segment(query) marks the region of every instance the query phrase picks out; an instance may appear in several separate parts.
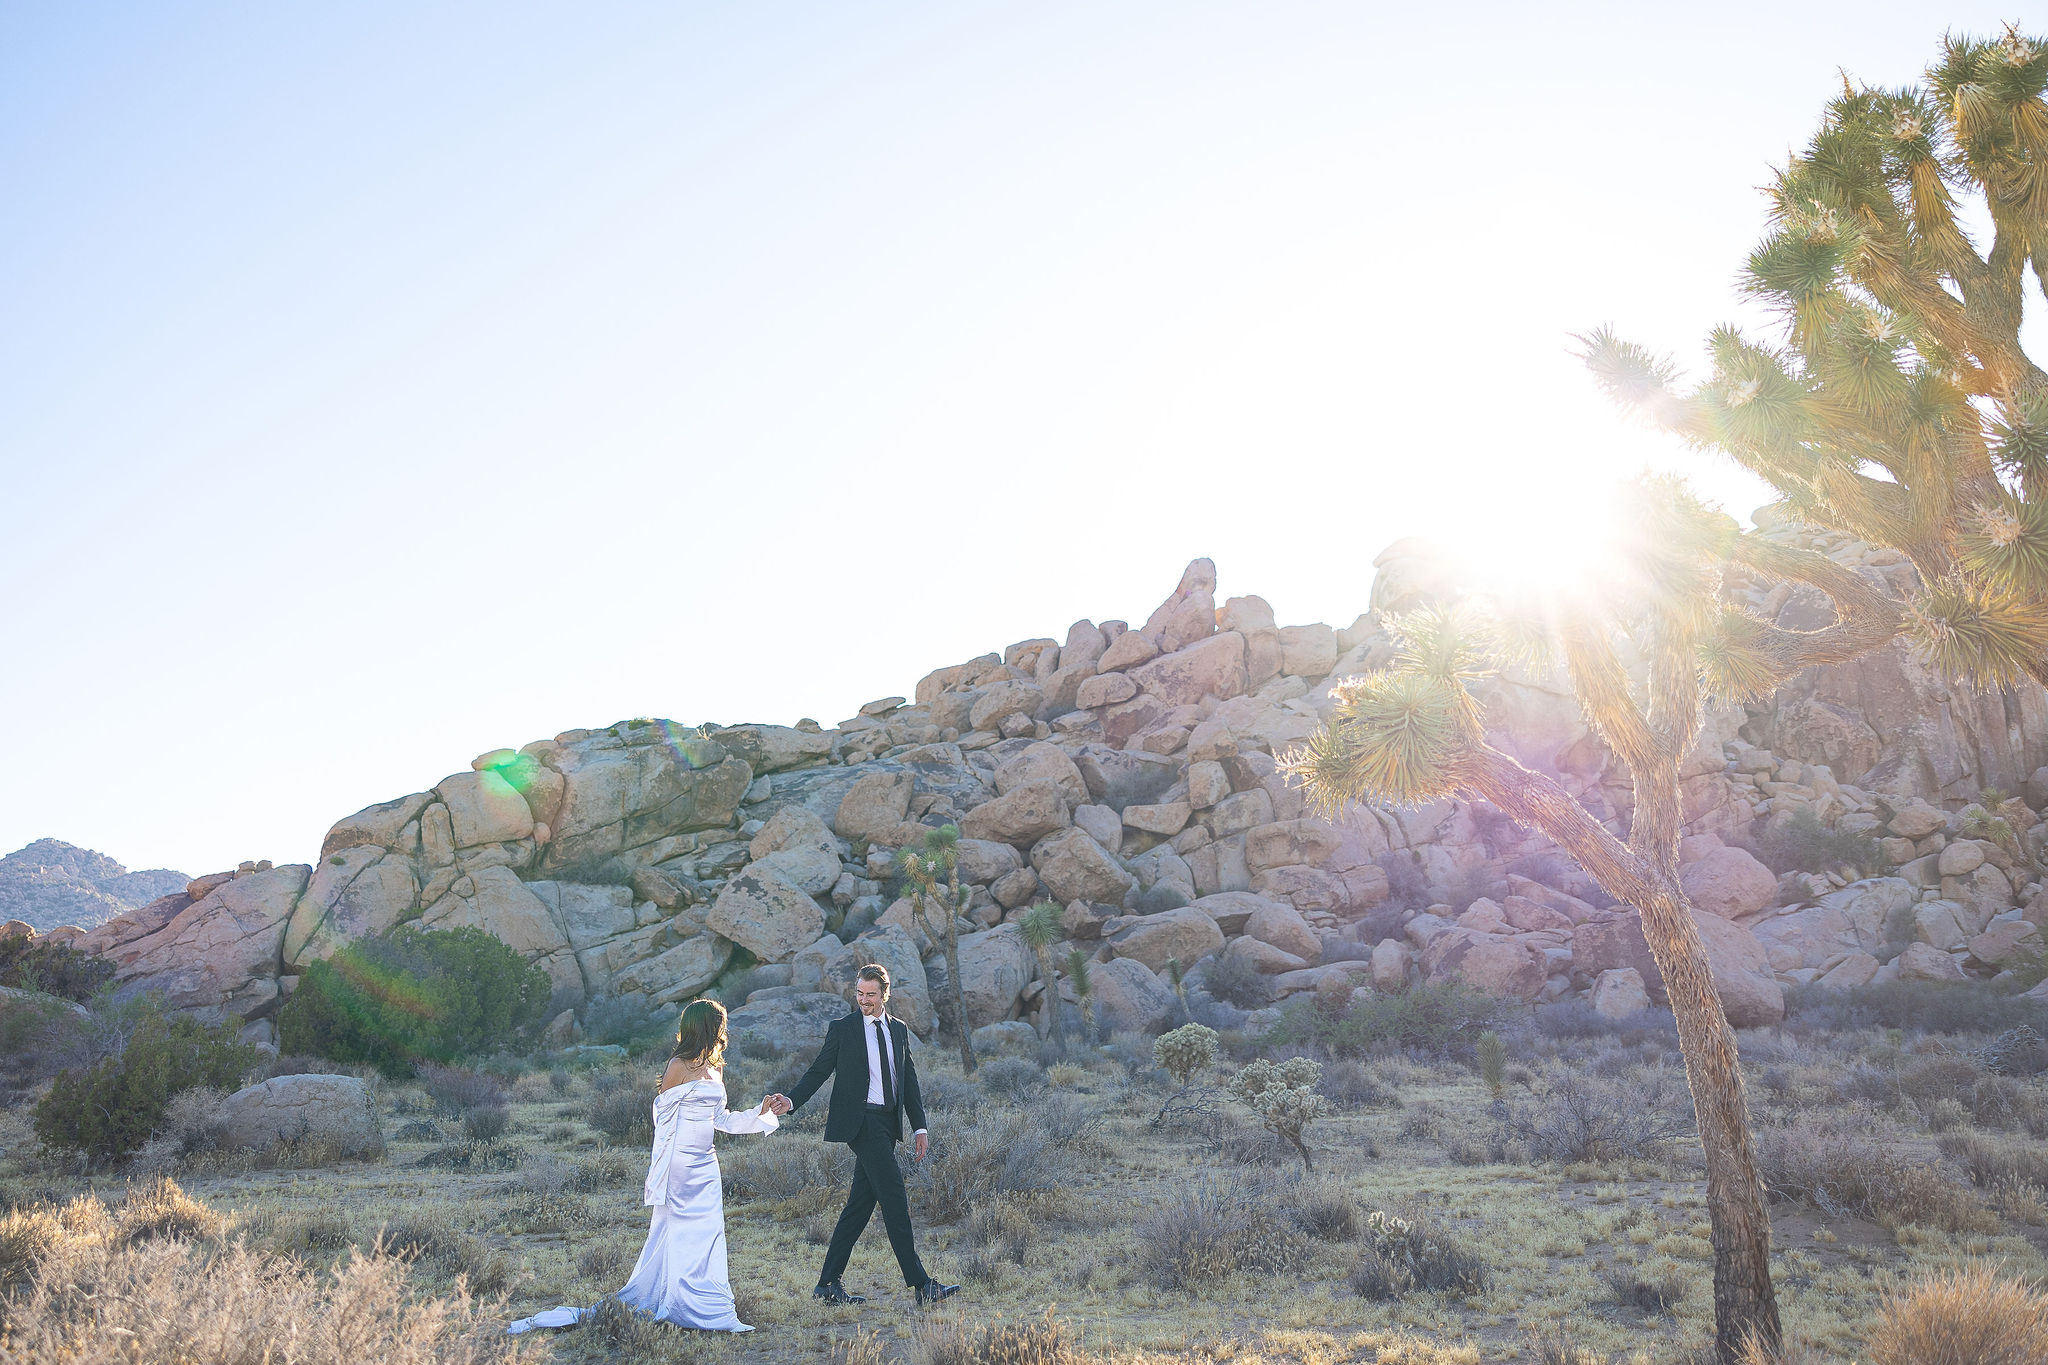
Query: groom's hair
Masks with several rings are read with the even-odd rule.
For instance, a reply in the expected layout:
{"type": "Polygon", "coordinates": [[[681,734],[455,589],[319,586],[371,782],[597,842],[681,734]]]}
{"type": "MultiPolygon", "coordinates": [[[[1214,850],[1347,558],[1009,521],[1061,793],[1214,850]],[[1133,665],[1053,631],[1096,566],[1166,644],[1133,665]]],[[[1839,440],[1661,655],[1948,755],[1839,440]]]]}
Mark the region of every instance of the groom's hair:
{"type": "Polygon", "coordinates": [[[881,988],[883,999],[887,999],[890,993],[890,978],[886,968],[878,963],[865,965],[859,969],[856,979],[877,982],[881,988]]]}

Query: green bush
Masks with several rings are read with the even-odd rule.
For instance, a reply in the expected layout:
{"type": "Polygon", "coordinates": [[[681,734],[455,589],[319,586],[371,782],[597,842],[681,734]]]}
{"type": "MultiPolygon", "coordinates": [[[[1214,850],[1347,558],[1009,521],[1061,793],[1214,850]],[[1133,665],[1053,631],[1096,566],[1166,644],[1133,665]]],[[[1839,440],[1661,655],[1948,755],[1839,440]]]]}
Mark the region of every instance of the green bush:
{"type": "Polygon", "coordinates": [[[1262,1041],[1267,1049],[1292,1045],[1320,1049],[1334,1056],[1363,1056],[1380,1043],[1419,1050],[1436,1056],[1468,1055],[1479,1033],[1514,1018],[1522,1009],[1518,1001],[1492,997],[1454,982],[1419,985],[1401,995],[1356,994],[1348,1011],[1334,1018],[1300,997],[1283,1006],[1281,1019],[1262,1041]]]}
{"type": "Polygon", "coordinates": [[[60,1074],[35,1109],[35,1130],[45,1144],[81,1152],[97,1163],[113,1162],[137,1150],[162,1122],[172,1095],[200,1085],[230,1091],[239,1088],[242,1075],[260,1059],[259,1049],[240,1043],[231,1025],[208,1027],[188,1018],[152,1013],[141,1019],[122,1052],[87,1069],[60,1074]]]}
{"type": "Polygon", "coordinates": [[[368,1063],[393,1076],[406,1075],[418,1061],[447,1059],[524,1045],[543,1021],[552,991],[548,975],[491,934],[472,928],[438,931],[404,926],[381,938],[356,940],[329,959],[311,963],[278,1016],[282,1051],[322,1056],[335,1061],[368,1063]]]}
{"type": "Polygon", "coordinates": [[[0,986],[39,991],[81,1003],[87,1002],[114,977],[114,964],[45,937],[35,938],[18,933],[0,940],[0,986]]]}
{"type": "Polygon", "coordinates": [[[1767,832],[1762,842],[1762,861],[1776,873],[1825,871],[1846,863],[1864,875],[1887,875],[1893,870],[1890,860],[1884,856],[1878,839],[1870,834],[1831,829],[1823,825],[1809,808],[1796,808],[1788,824],[1767,832]]]}

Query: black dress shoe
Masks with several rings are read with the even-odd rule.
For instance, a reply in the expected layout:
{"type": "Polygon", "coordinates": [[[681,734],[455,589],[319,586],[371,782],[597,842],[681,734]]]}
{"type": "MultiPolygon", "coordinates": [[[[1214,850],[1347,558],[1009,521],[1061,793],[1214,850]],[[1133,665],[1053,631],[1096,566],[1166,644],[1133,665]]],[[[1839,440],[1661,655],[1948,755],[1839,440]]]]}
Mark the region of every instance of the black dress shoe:
{"type": "Polygon", "coordinates": [[[821,1284],[814,1289],[814,1297],[832,1305],[855,1305],[865,1303],[866,1299],[862,1296],[852,1294],[846,1291],[838,1280],[821,1284]]]}
{"type": "Polygon", "coordinates": [[[961,1286],[941,1284],[936,1278],[931,1278],[915,1289],[916,1301],[920,1307],[934,1304],[958,1292],[961,1286]]]}

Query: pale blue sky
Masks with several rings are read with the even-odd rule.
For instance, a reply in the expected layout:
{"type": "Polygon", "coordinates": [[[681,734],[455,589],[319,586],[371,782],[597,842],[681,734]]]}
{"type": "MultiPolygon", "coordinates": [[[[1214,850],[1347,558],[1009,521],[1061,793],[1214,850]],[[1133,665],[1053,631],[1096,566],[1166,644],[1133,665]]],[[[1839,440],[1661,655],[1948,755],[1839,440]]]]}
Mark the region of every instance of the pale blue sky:
{"type": "MultiPolygon", "coordinates": [[[[11,743],[0,795],[0,853],[45,834],[198,874],[245,859],[309,860],[333,818],[435,782],[482,750],[631,716],[833,723],[935,667],[1088,617],[1143,617],[1195,555],[1216,559],[1223,594],[1262,593],[1287,621],[1348,621],[1366,605],[1372,555],[1399,534],[1434,531],[1493,554],[1513,535],[1568,539],[1573,501],[1672,450],[1607,409],[1570,356],[1568,334],[1605,322],[1695,361],[1708,326],[1737,315],[1733,277],[1761,222],[1760,186],[1848,71],[1886,84],[1913,80],[1945,27],[1989,32],[2007,11],[1983,4],[1369,5],[1365,4],[0,5],[0,573],[8,648],[0,695],[11,743]]],[[[1746,512],[1755,492],[1725,468],[1692,464],[1702,490],[1746,512]]]]}

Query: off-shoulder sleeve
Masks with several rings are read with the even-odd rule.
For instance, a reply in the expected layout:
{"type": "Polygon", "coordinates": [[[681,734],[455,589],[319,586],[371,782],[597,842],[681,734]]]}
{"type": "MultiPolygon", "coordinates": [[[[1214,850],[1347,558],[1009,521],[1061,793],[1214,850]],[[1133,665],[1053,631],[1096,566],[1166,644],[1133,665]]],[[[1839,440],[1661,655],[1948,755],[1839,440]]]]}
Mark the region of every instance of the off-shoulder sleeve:
{"type": "Polygon", "coordinates": [[[734,1133],[762,1133],[775,1131],[779,1125],[775,1115],[752,1110],[734,1112],[728,1109],[722,1083],[703,1078],[675,1088],[665,1094],[657,1105],[658,1113],[663,1102],[673,1105],[677,1120],[685,1122],[708,1122],[719,1131],[734,1133]]]}
{"type": "Polygon", "coordinates": [[[779,1125],[778,1116],[756,1108],[735,1112],[726,1107],[726,1098],[721,1084],[717,1091],[717,1107],[711,1118],[714,1127],[720,1131],[735,1133],[766,1133],[776,1131],[779,1125]]]}

